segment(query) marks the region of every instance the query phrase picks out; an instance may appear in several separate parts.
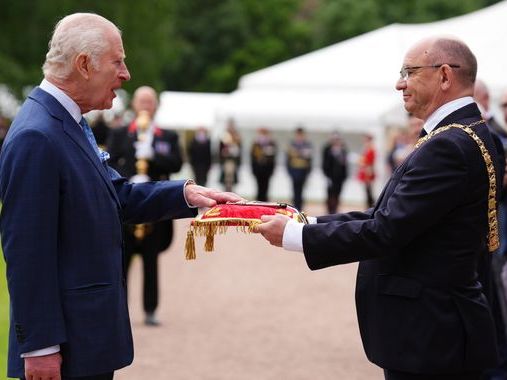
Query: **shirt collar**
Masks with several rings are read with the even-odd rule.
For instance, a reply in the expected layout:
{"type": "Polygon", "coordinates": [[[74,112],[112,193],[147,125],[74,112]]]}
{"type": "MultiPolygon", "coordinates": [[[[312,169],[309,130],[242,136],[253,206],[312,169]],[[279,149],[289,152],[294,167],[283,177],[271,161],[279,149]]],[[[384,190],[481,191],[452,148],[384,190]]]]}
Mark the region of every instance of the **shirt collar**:
{"type": "Polygon", "coordinates": [[[453,112],[465,106],[474,102],[473,98],[469,96],[456,99],[445,104],[440,107],[429,116],[423,127],[425,131],[429,134],[443,119],[453,112]]]}
{"type": "Polygon", "coordinates": [[[46,92],[53,96],[69,113],[78,124],[82,118],[81,110],[77,104],[64,92],[56,86],[47,80],[43,79],[39,87],[46,92]]]}

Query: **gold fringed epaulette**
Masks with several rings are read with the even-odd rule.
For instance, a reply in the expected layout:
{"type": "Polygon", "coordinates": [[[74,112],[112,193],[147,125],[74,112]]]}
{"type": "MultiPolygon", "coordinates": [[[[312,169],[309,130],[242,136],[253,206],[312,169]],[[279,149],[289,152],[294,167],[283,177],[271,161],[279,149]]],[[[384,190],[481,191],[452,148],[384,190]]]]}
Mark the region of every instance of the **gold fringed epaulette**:
{"type": "Polygon", "coordinates": [[[255,231],[255,227],[261,223],[261,217],[264,215],[273,215],[280,214],[288,216],[302,223],[307,223],[306,215],[293,207],[282,203],[256,202],[241,202],[235,203],[222,204],[215,206],[193,220],[187,233],[185,248],[185,256],[187,260],[191,260],[196,259],[195,242],[195,236],[205,237],[204,252],[210,252],[214,250],[214,237],[218,234],[225,234],[229,227],[235,227],[237,231],[245,233],[251,233],[255,231]]]}
{"type": "Polygon", "coordinates": [[[471,128],[475,126],[486,122],[483,119],[468,125],[454,124],[447,125],[434,130],[427,135],[419,139],[415,145],[415,148],[417,148],[436,135],[452,128],[459,128],[465,132],[477,143],[486,166],[489,181],[488,198],[488,248],[489,252],[495,252],[499,247],[499,238],[497,214],[496,187],[497,186],[495,169],[493,162],[489,153],[483,142],[477,134],[471,128]]]}

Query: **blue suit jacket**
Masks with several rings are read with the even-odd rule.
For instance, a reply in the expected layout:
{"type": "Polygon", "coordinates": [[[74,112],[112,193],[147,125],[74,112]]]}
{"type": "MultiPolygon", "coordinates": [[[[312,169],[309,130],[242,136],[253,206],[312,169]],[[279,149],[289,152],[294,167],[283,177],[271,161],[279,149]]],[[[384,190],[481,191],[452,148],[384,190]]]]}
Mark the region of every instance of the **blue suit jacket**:
{"type": "MultiPolygon", "coordinates": [[[[421,374],[462,372],[493,367],[497,360],[494,326],[489,307],[477,275],[479,263],[491,255],[487,252],[488,212],[488,177],[483,158],[475,141],[461,130],[454,128],[435,136],[415,150],[393,174],[374,208],[362,213],[339,214],[318,218],[318,224],[305,226],[303,230],[303,242],[306,259],[311,270],[360,260],[356,288],[356,304],[361,335],[366,353],[370,360],[383,368],[421,374]]],[[[498,151],[486,125],[482,124],[473,128],[484,143],[496,165],[497,186],[502,183],[503,153],[498,151]]],[[[450,114],[436,128],[452,123],[469,124],[482,118],[476,104],[470,104],[450,114]]]]}
{"type": "Polygon", "coordinates": [[[68,376],[83,376],[113,371],[129,364],[133,358],[133,346],[127,304],[125,276],[123,262],[122,222],[130,223],[151,222],[170,218],[191,217],[197,212],[187,207],[183,194],[183,181],[167,181],[132,185],[105,164],[101,163],[79,126],[66,110],[52,96],[37,87],[23,105],[11,127],[0,154],[0,194],[3,205],[1,212],[0,229],[4,254],[7,265],[7,277],[11,303],[11,320],[9,346],[8,374],[12,377],[24,376],[22,353],[60,344],[63,361],[62,372],[68,376]]]}

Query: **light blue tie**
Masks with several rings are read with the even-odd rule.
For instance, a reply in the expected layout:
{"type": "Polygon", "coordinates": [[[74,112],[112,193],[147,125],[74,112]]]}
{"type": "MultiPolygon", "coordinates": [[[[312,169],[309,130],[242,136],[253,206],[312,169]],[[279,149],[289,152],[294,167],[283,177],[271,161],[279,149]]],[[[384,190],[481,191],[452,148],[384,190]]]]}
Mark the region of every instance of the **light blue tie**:
{"type": "Polygon", "coordinates": [[[110,158],[110,157],[109,153],[101,150],[98,146],[92,131],[90,127],[86,121],[84,117],[83,117],[79,123],[81,126],[84,132],[86,137],[97,155],[101,161],[102,162],[104,162],[110,158]]]}

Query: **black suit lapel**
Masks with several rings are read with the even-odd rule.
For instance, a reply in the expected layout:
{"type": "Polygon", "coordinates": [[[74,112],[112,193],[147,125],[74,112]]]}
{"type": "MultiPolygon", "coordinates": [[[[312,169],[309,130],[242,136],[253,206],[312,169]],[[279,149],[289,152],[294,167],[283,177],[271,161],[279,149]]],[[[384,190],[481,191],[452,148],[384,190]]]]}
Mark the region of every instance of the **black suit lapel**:
{"type": "MultiPolygon", "coordinates": [[[[447,125],[458,122],[467,124],[480,119],[481,118],[481,114],[479,109],[475,103],[471,103],[453,112],[444,118],[435,128],[436,129],[441,127],[447,125]]],[[[390,179],[383,189],[381,193],[376,202],[374,212],[378,209],[384,197],[385,197],[387,188],[391,186],[393,181],[398,181],[400,176],[399,173],[403,171],[408,159],[408,156],[404,163],[399,166],[392,175],[390,179]]],[[[421,138],[425,133],[424,128],[421,133],[421,138]]]]}

